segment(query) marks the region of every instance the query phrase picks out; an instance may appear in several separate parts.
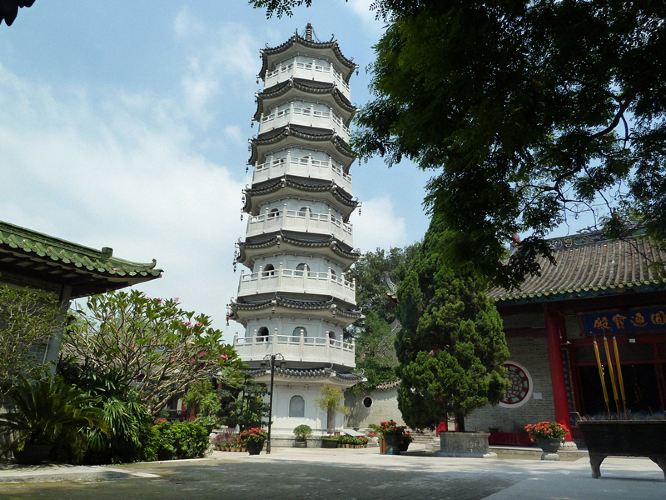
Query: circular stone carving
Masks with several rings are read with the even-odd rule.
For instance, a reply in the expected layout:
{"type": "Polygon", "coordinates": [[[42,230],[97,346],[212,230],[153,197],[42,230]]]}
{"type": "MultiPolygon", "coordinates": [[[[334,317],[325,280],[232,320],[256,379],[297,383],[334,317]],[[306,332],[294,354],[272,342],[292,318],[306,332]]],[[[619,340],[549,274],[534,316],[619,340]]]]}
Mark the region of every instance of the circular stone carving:
{"type": "Polygon", "coordinates": [[[373,402],[371,398],[369,397],[365,397],[363,400],[363,405],[367,408],[371,407],[373,402]]]}
{"type": "Polygon", "coordinates": [[[524,367],[513,361],[508,361],[503,365],[506,369],[510,385],[506,392],[499,402],[500,406],[508,408],[516,408],[526,403],[529,399],[532,393],[533,387],[532,381],[528,371],[524,367]]]}

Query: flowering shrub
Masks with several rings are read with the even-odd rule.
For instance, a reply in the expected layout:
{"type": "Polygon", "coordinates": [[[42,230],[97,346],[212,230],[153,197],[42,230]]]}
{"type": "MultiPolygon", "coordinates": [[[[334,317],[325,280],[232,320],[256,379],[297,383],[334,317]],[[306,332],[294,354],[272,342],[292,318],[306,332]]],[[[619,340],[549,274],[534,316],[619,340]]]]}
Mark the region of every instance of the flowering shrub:
{"type": "Polygon", "coordinates": [[[240,435],[241,442],[245,445],[249,443],[263,444],[267,437],[267,433],[259,427],[253,427],[249,429],[241,432],[240,435]]]}
{"type": "Polygon", "coordinates": [[[566,435],[568,431],[566,427],[556,422],[543,421],[535,424],[527,424],[524,428],[529,435],[532,441],[536,440],[538,438],[552,438],[562,440],[566,435]]]}
{"type": "Polygon", "coordinates": [[[391,435],[403,435],[405,431],[405,426],[399,426],[395,421],[391,419],[392,420],[384,421],[380,422],[380,426],[377,430],[382,436],[391,435]]]}
{"type": "Polygon", "coordinates": [[[403,443],[408,445],[409,444],[413,441],[413,437],[411,433],[412,432],[406,431],[403,433],[402,440],[403,443]]]}

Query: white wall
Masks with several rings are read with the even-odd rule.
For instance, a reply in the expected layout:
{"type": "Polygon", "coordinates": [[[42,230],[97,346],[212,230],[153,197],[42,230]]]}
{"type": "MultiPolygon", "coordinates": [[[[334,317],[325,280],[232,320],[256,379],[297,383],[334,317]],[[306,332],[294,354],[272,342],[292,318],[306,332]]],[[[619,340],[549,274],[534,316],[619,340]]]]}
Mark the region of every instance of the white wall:
{"type": "Polygon", "coordinates": [[[312,319],[308,319],[284,317],[275,317],[270,319],[261,319],[248,321],[246,331],[246,339],[254,336],[256,331],[265,326],[269,329],[270,334],[273,335],[276,328],[278,335],[292,335],[294,329],[304,327],[307,333],[306,338],[326,338],[328,330],[335,332],[337,340],[341,340],[343,332],[341,327],[329,322],[312,319]]]}

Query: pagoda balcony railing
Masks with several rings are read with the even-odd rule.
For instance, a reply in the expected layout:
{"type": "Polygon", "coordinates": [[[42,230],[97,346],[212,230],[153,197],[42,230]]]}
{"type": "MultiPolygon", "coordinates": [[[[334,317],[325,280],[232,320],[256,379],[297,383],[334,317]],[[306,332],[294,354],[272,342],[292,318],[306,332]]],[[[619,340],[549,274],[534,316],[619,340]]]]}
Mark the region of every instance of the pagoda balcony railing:
{"type": "Polygon", "coordinates": [[[337,340],[319,337],[307,337],[295,335],[283,335],[273,334],[264,336],[240,337],[235,337],[233,344],[238,356],[244,361],[262,361],[266,355],[281,353],[287,361],[331,363],[355,368],[355,345],[353,340],[337,340]]]}
{"type": "Polygon", "coordinates": [[[341,118],[331,111],[322,111],[314,109],[314,106],[307,107],[296,105],[293,102],[283,109],[275,110],[268,115],[262,115],[260,120],[259,131],[260,134],[291,124],[330,130],[334,131],[338,136],[348,143],[350,140],[350,131],[341,118]]]}
{"type": "Polygon", "coordinates": [[[355,304],[355,280],[349,281],[342,276],[337,276],[333,271],[321,272],[315,272],[299,269],[285,269],[280,266],[276,269],[264,270],[261,266],[258,272],[241,274],[237,296],[246,296],[266,293],[271,294],[279,292],[302,294],[329,295],[351,304],[355,304]]]}
{"type": "Polygon", "coordinates": [[[334,83],[339,90],[347,99],[351,99],[350,87],[339,72],[338,72],[331,66],[325,66],[314,63],[292,62],[288,64],[279,64],[275,70],[266,73],[265,78],[265,89],[282,82],[294,78],[306,80],[314,80],[319,82],[334,83]]]}
{"type": "Polygon", "coordinates": [[[334,181],[339,186],[351,194],[352,184],[352,179],[350,175],[345,173],[342,167],[336,162],[329,158],[327,161],[314,159],[310,156],[302,157],[294,157],[289,154],[284,158],[279,158],[267,160],[263,163],[256,163],[252,181],[254,183],[260,182],[289,175],[334,181]]]}
{"type": "Polygon", "coordinates": [[[331,213],[313,213],[309,210],[288,210],[284,208],[277,212],[269,212],[250,217],[247,226],[246,236],[250,237],[281,230],[332,235],[351,247],[353,242],[352,235],[353,225],[343,221],[331,213]]]}

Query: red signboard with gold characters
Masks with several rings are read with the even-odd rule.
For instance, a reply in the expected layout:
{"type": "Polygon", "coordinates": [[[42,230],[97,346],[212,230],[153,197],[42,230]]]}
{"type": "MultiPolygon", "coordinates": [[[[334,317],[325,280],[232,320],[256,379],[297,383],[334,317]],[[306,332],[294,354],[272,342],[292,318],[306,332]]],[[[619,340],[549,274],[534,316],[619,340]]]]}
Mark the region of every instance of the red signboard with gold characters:
{"type": "Polygon", "coordinates": [[[661,331],[666,331],[666,306],[655,306],[618,310],[610,310],[582,313],[579,315],[584,333],[593,335],[616,334],[637,334],[649,332],[654,333],[661,331]]]}

